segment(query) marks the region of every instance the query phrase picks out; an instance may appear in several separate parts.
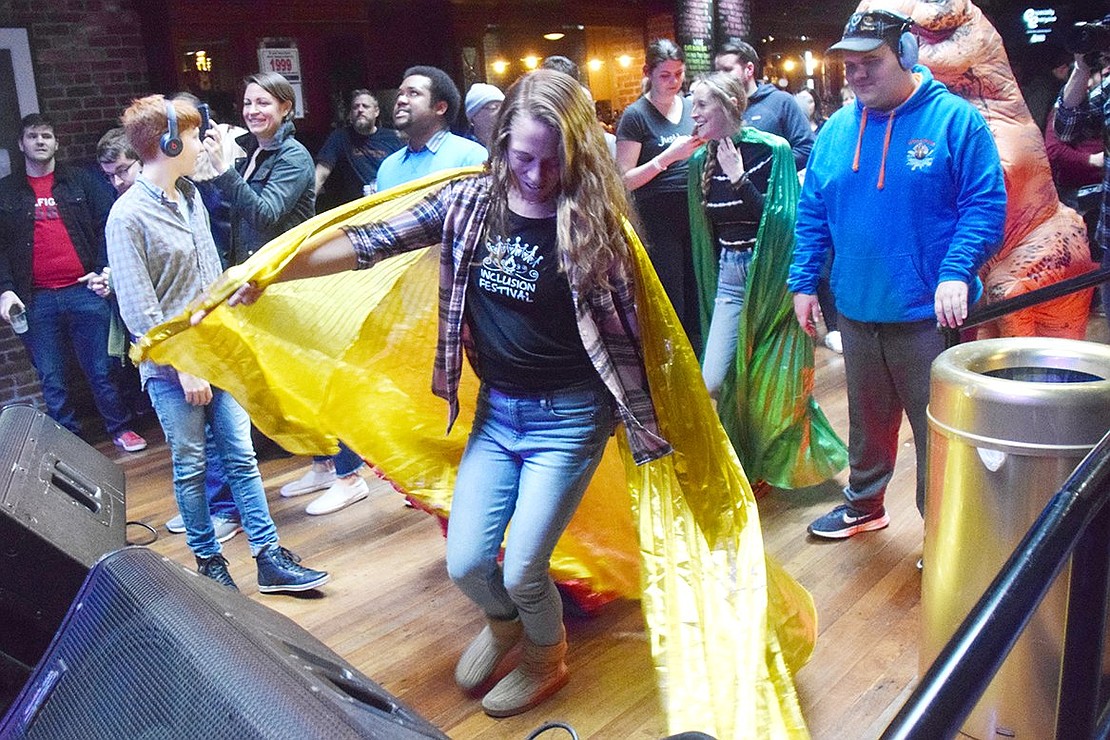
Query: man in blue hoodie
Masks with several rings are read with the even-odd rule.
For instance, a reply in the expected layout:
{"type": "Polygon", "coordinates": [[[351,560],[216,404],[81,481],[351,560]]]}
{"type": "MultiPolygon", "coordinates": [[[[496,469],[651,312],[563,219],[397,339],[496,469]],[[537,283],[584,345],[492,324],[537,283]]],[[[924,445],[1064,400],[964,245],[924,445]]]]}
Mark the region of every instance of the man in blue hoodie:
{"type": "Polygon", "coordinates": [[[903,409],[910,420],[917,454],[917,508],[923,514],[930,365],[944,347],[936,325],[959,327],[983,289],[976,272],[1002,243],[1006,196],[998,153],[986,122],[973,106],[935,81],[927,68],[918,64],[912,19],[884,10],[853,14],[840,41],[829,49],[843,54],[847,80],[857,97],[855,105],[837,111],[826,123],[812,151],[798,209],[795,253],[788,280],[798,321],[813,336],[820,314],[815,287],[826,255],[833,250],[832,286],[840,316],[849,407],[849,483],[844,492],[848,502],[810,524],[809,532],[822,538],[843,538],[888,526],[883,496],[893,472],[903,409]]]}

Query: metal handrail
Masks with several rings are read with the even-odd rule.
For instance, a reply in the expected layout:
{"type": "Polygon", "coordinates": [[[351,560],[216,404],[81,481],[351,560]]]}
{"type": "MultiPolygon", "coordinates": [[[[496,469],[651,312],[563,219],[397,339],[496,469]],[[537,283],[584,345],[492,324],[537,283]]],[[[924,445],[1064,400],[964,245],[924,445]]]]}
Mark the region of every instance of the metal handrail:
{"type": "Polygon", "coordinates": [[[952,637],[881,737],[885,740],[903,739],[926,740],[954,737],[983,694],[1050,587],[1073,553],[1056,732],[1057,739],[1110,737],[1110,708],[1099,714],[1098,702],[1102,651],[1110,583],[1110,431],[1072,473],[1035,522],[986,591],[952,637]]]}
{"type": "Polygon", "coordinates": [[[1110,279],[1110,268],[1100,268],[1095,270],[994,303],[986,304],[978,304],[970,310],[963,324],[955,329],[944,327],[940,328],[945,338],[945,346],[949,348],[959,343],[960,332],[993,321],[1009,313],[1105,283],[1110,279]]]}

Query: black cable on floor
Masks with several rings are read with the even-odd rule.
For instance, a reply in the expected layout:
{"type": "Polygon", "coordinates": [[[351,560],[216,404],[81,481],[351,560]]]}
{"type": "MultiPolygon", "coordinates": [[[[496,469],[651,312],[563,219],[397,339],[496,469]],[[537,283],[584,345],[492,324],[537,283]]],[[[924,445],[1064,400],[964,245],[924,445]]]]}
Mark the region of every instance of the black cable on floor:
{"type": "Polygon", "coordinates": [[[126,527],[137,526],[143,528],[149,533],[149,538],[139,541],[133,541],[128,538],[125,543],[130,546],[149,546],[158,540],[159,536],[156,530],[152,527],[144,522],[138,521],[126,521],[126,527]]]}
{"type": "Polygon", "coordinates": [[[570,724],[558,721],[554,721],[543,724],[527,736],[526,740],[533,740],[543,733],[553,729],[563,729],[570,735],[573,740],[579,740],[579,736],[570,724]]]}

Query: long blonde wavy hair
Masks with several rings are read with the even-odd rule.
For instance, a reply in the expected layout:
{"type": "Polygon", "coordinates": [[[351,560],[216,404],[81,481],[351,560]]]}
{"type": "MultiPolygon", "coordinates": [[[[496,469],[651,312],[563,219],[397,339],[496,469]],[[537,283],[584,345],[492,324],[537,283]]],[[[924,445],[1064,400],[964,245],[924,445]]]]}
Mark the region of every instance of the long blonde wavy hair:
{"type": "Polygon", "coordinates": [[[508,195],[516,183],[507,161],[511,127],[517,116],[528,115],[554,129],[559,134],[561,169],[557,206],[557,246],[560,256],[560,266],[582,299],[597,289],[611,288],[607,276],[612,267],[626,272],[629,268],[629,249],[623,235],[622,217],[628,217],[632,212],[626,189],[609,152],[592,103],[579,83],[568,75],[551,70],[540,69],[522,76],[508,90],[500,113],[491,147],[489,167],[492,178],[490,214],[486,227],[486,233],[505,233],[508,221],[508,195]]]}
{"type": "MultiPolygon", "coordinates": [[[[709,92],[713,101],[721,107],[738,132],[743,124],[743,114],[747,106],[747,96],[743,84],[732,73],[718,71],[698,77],[691,86],[691,93],[699,86],[704,86],[709,92]]],[[[718,167],[717,158],[719,140],[712,140],[707,143],[706,157],[701,179],[702,207],[705,209],[712,178],[718,167]]]]}

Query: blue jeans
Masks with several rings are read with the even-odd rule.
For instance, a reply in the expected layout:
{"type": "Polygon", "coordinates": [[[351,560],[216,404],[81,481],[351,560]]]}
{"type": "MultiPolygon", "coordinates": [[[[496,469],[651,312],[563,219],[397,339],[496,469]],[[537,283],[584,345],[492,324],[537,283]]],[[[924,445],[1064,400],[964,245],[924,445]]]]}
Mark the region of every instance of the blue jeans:
{"type": "Polygon", "coordinates": [[[746,287],[752,256],[752,250],[736,250],[722,249],[720,253],[718,283],[711,322],[706,341],[702,366],[705,382],[711,396],[716,398],[729,370],[735,366],[740,319],[746,295],[746,287]]]}
{"type": "Polygon", "coordinates": [[[556,544],[568,524],[600,460],[614,423],[611,395],[599,382],[597,386],[528,396],[511,396],[485,386],[480,390],[474,424],[459,467],[448,527],[446,560],[450,578],[489,618],[506,619],[519,615],[526,635],[536,645],[552,645],[562,638],[562,602],[549,573],[549,560],[556,544]],[[511,519],[512,525],[505,542],[503,566],[498,566],[498,555],[511,519]]]}
{"type": "Polygon", "coordinates": [[[239,520],[239,515],[229,486],[226,479],[223,466],[210,426],[206,426],[205,439],[206,472],[205,481],[205,495],[208,503],[211,516],[229,520],[239,520]]]}
{"type": "Polygon", "coordinates": [[[127,430],[131,422],[130,415],[112,376],[108,350],[108,337],[111,307],[107,300],[96,295],[81,283],[67,288],[35,290],[27,304],[28,331],[21,335],[39,377],[48,414],[63,427],[79,435],[80,429],[69,396],[66,383],[66,361],[71,348],[90,386],[94,402],[112,439],[127,430]]]}
{"type": "Polygon", "coordinates": [[[341,441],[339,443],[339,452],[335,455],[331,457],[325,456],[313,456],[313,462],[322,463],[333,459],[336,475],[340,477],[351,475],[362,467],[364,462],[361,458],[341,441]]]}
{"type": "Polygon", "coordinates": [[[197,557],[207,558],[220,553],[221,548],[215,537],[205,493],[206,458],[205,447],[205,430],[208,425],[253,555],[257,554],[263,547],[278,542],[276,528],[270,515],[250,436],[250,422],[246,413],[229,394],[213,386],[213,400],[206,406],[194,406],[186,402],[183,389],[175,380],[152,378],[147,381],[147,390],[170,447],[173,467],[175,497],[186,528],[186,542],[197,557]]]}

